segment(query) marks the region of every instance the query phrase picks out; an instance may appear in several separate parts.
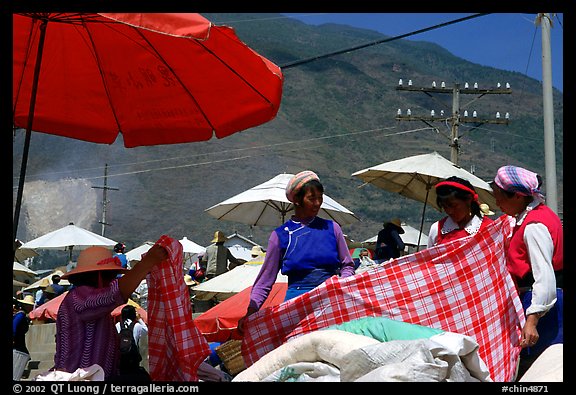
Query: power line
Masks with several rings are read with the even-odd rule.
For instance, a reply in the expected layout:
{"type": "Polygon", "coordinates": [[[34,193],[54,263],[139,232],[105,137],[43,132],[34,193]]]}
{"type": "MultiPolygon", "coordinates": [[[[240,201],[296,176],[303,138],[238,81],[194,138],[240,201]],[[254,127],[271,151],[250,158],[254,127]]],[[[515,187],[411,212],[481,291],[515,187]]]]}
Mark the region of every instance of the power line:
{"type": "Polygon", "coordinates": [[[408,33],[384,39],[378,40],[364,44],[317,56],[301,60],[288,63],[280,67],[282,70],[298,66],[318,60],[326,58],[345,53],[349,53],[360,49],[393,41],[415,35],[450,25],[490,14],[491,13],[479,13],[473,15],[461,18],[429,27],[421,29],[408,33]]]}
{"type": "MultiPolygon", "coordinates": [[[[388,130],[397,128],[397,126],[378,128],[352,132],[342,133],[337,135],[316,137],[303,140],[294,140],[286,142],[266,145],[256,147],[242,148],[217,152],[213,152],[208,155],[243,151],[251,149],[263,150],[289,144],[295,144],[310,143],[317,141],[351,136],[388,130]]],[[[192,163],[154,168],[145,169],[107,175],[108,178],[149,172],[154,171],[176,169],[189,167],[209,165],[219,163],[248,159],[256,157],[264,156],[274,153],[271,151],[254,154],[231,158],[192,163]]],[[[396,136],[428,130],[434,130],[434,128],[426,127],[408,130],[382,134],[377,137],[387,137],[396,136]]],[[[316,146],[291,148],[279,152],[288,152],[298,150],[303,150],[316,149],[322,145],[314,145],[316,146]]],[[[92,177],[77,177],[88,180],[105,178],[103,176],[94,176],[92,177]]],[[[139,163],[146,163],[165,160],[172,160],[170,158],[141,162],[139,163]]],[[[43,176],[50,175],[53,173],[45,173],[41,174],[36,174],[31,176],[43,176]]]]}

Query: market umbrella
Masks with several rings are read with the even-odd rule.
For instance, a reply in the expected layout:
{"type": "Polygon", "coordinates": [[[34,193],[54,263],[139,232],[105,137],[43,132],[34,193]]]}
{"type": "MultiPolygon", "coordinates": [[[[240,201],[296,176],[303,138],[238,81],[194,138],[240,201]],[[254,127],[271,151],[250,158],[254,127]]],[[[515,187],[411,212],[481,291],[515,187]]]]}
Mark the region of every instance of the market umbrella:
{"type": "MultiPolygon", "coordinates": [[[[261,269],[264,257],[260,257],[247,262],[242,265],[238,266],[233,269],[201,283],[193,287],[194,298],[198,300],[209,300],[215,297],[219,300],[225,300],[249,287],[253,285],[257,276],[261,269]]],[[[287,283],[287,276],[279,272],[275,282],[287,283]]]]}
{"type": "MultiPolygon", "coordinates": [[[[63,300],[69,291],[65,291],[64,293],[48,301],[34,309],[29,314],[29,318],[39,320],[57,320],[58,311],[63,300]]],[[[133,305],[146,324],[147,322],[147,312],[135,302],[129,299],[128,302],[117,307],[111,312],[112,317],[116,320],[120,317],[122,308],[128,304],[133,305]]]]}
{"type": "MultiPolygon", "coordinates": [[[[217,219],[242,223],[254,226],[258,225],[267,226],[280,226],[288,217],[294,213],[294,205],[286,198],[285,191],[287,185],[293,174],[282,173],[263,183],[253,187],[205,210],[208,214],[217,219]]],[[[319,216],[337,221],[341,226],[359,221],[355,214],[328,196],[324,194],[319,216]]]]}
{"type": "Polygon", "coordinates": [[[280,105],[283,77],[280,68],[251,49],[238,38],[231,27],[216,26],[199,14],[189,13],[15,13],[13,17],[13,121],[15,128],[27,128],[14,216],[13,234],[16,238],[31,132],[32,130],[97,143],[112,144],[121,132],[126,147],[182,143],[208,140],[214,136],[222,138],[269,121],[275,117],[280,105]]]}
{"type": "Polygon", "coordinates": [[[154,242],[147,241],[141,245],[125,253],[126,257],[127,258],[129,262],[136,260],[136,261],[140,261],[142,257],[142,255],[148,251],[154,244],[154,242]]]}
{"type": "MultiPolygon", "coordinates": [[[[406,245],[415,246],[426,246],[428,241],[428,237],[426,234],[422,233],[417,229],[402,222],[401,226],[405,233],[399,235],[402,240],[406,245]]],[[[363,242],[369,244],[376,243],[378,234],[372,237],[363,242]]]]}
{"type": "Polygon", "coordinates": [[[446,159],[436,152],[428,154],[416,155],[384,163],[355,172],[351,176],[359,178],[367,184],[369,183],[388,191],[393,192],[424,203],[421,221],[420,234],[422,231],[426,206],[429,205],[440,211],[436,201],[436,195],[434,185],[443,180],[452,176],[457,176],[471,182],[479,196],[480,203],[488,203],[490,207],[495,207],[496,203],[490,185],[486,182],[446,159]]]}
{"type": "MultiPolygon", "coordinates": [[[[203,334],[209,342],[225,342],[231,339],[242,339],[242,335],[237,332],[238,321],[245,315],[249,302],[252,285],[243,290],[213,307],[195,318],[194,322],[197,327],[203,334]]],[[[286,294],[287,286],[287,282],[277,282],[273,285],[268,297],[262,306],[262,309],[278,305],[283,302],[286,294]]]]}
{"type": "Polygon", "coordinates": [[[14,248],[16,249],[14,259],[18,262],[24,262],[26,259],[38,256],[37,252],[31,249],[25,248],[21,248],[22,244],[23,244],[20,240],[16,239],[14,243],[14,248]]]}
{"type": "MultiPolygon", "coordinates": [[[[45,286],[53,284],[52,277],[54,275],[64,276],[64,272],[60,270],[54,270],[49,274],[26,286],[22,291],[37,291],[40,287],[45,286]]],[[[70,282],[66,279],[61,279],[59,284],[65,287],[70,286],[70,282]]]]}
{"type": "Polygon", "coordinates": [[[192,263],[194,263],[197,259],[199,254],[203,254],[206,250],[206,248],[190,240],[185,236],[178,241],[183,245],[184,267],[185,269],[189,269],[192,263]]]}
{"type": "Polygon", "coordinates": [[[21,248],[37,249],[58,250],[60,249],[69,250],[70,258],[72,262],[72,249],[76,248],[81,250],[93,246],[101,246],[112,249],[117,242],[99,235],[83,228],[77,226],[70,222],[69,225],[46,234],[23,244],[21,248]]]}

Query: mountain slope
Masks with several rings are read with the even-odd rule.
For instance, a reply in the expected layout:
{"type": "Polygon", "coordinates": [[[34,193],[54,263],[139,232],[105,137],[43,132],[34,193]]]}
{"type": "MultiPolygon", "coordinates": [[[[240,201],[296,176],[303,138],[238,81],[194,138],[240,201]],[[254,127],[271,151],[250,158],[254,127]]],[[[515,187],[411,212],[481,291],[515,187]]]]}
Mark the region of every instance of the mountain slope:
{"type": "MultiPolygon", "coordinates": [[[[310,168],[319,174],[328,195],[357,214],[363,222],[345,227],[344,231],[354,240],[363,240],[376,234],[385,219],[399,217],[412,226],[419,227],[422,213],[422,204],[362,183],[349,175],[357,170],[406,156],[435,151],[450,159],[450,132],[447,125],[436,122],[437,132],[418,122],[396,122],[396,109],[411,109],[413,115],[428,115],[433,108],[438,114],[443,102],[446,113],[451,113],[451,95],[429,97],[423,94],[396,90],[399,78],[423,87],[444,80],[449,88],[455,83],[478,82],[481,87],[494,87],[498,82],[511,84],[513,94],[461,98],[462,106],[474,99],[473,103],[460,109],[477,110],[479,118],[492,118],[496,111],[510,112],[512,121],[509,126],[483,125],[477,128],[462,125],[460,129],[462,149],[459,156],[459,165],[486,180],[491,179],[500,165],[509,164],[525,166],[545,175],[541,83],[520,74],[477,65],[456,57],[441,47],[430,43],[399,40],[283,69],[285,79],[282,103],[278,116],[267,124],[237,133],[224,139],[197,143],[127,149],[118,141],[110,146],[93,144],[39,133],[32,134],[24,201],[18,238],[28,240],[72,222],[101,234],[102,190],[93,187],[103,185],[104,165],[108,164],[108,185],[120,189],[108,192],[106,237],[127,243],[129,249],[165,234],[180,238],[184,236],[202,245],[208,245],[216,228],[231,233],[235,230],[246,236],[252,233],[256,242],[266,245],[271,228],[251,229],[245,225],[218,221],[204,213],[205,209],[283,172],[293,173],[310,168]],[[66,206],[67,210],[55,212],[50,201],[66,206]],[[77,198],[83,195],[96,196],[97,204],[83,203],[95,200],[77,198]]],[[[256,51],[281,66],[300,60],[381,39],[385,36],[377,32],[337,25],[310,26],[294,20],[271,19],[235,26],[238,36],[256,51]]],[[[563,205],[563,94],[554,91],[557,174],[560,212],[563,205]]],[[[16,131],[14,139],[13,174],[15,187],[20,168],[23,138],[23,131],[16,131]]],[[[211,21],[248,20],[252,14],[205,14],[211,21]]],[[[424,230],[442,214],[428,208],[424,230]]]]}

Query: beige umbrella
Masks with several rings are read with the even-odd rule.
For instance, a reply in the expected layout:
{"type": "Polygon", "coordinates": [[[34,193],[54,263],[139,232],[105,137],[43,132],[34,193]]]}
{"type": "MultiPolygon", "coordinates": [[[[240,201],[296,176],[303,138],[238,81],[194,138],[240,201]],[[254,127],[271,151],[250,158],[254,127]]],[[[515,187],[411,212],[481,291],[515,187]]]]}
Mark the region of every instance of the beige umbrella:
{"type": "MultiPolygon", "coordinates": [[[[286,198],[285,191],[287,185],[293,174],[282,173],[267,181],[230,198],[205,210],[208,214],[217,219],[237,222],[254,226],[281,226],[287,218],[294,213],[294,205],[286,198]]],[[[333,220],[341,225],[345,225],[359,221],[355,214],[324,193],[323,202],[318,216],[333,220]]]]}
{"type": "Polygon", "coordinates": [[[101,246],[112,249],[117,242],[77,226],[70,222],[67,226],[48,233],[33,240],[29,241],[21,246],[21,248],[35,249],[62,250],[70,250],[70,261],[72,261],[72,248],[83,249],[93,246],[101,246]]]}
{"type": "Polygon", "coordinates": [[[372,184],[379,188],[402,195],[411,199],[419,201],[424,203],[420,229],[422,231],[426,206],[429,205],[440,211],[436,201],[436,194],[434,186],[439,182],[452,176],[456,176],[468,180],[473,185],[479,197],[480,203],[486,203],[492,207],[496,207],[496,202],[489,184],[483,180],[441,156],[436,152],[428,154],[416,155],[384,163],[355,172],[351,175],[360,179],[367,184],[372,184]]]}

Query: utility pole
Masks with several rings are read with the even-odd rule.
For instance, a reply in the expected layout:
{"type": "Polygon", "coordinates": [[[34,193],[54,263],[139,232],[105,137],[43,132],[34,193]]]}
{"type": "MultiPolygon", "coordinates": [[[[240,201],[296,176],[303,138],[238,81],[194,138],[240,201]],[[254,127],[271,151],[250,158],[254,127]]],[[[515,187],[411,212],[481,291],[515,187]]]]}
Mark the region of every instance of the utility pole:
{"type": "Polygon", "coordinates": [[[101,236],[105,236],[105,226],[111,225],[106,222],[107,205],[109,202],[107,199],[107,190],[120,190],[117,188],[107,186],[107,164],[105,164],[104,179],[104,186],[91,186],[94,188],[103,189],[102,212],[102,220],[98,222],[102,224],[101,236]]]}
{"type": "MultiPolygon", "coordinates": [[[[432,87],[417,87],[412,85],[412,81],[410,79],[407,86],[403,85],[402,80],[400,80],[396,90],[417,92],[421,92],[434,99],[438,99],[432,94],[452,94],[452,107],[450,116],[444,116],[444,109],[438,115],[433,109],[429,116],[413,116],[409,108],[407,114],[403,115],[400,108],[397,113],[396,120],[401,121],[420,121],[437,130],[431,123],[434,122],[449,122],[451,126],[450,146],[451,148],[451,161],[458,166],[459,142],[459,126],[464,123],[468,123],[475,124],[474,129],[483,124],[503,124],[508,125],[509,121],[509,113],[502,119],[498,111],[494,119],[479,119],[475,110],[470,118],[467,111],[461,117],[461,108],[460,99],[461,95],[477,95],[477,97],[466,104],[465,107],[484,96],[490,94],[511,94],[511,90],[508,83],[505,88],[501,87],[499,82],[496,88],[486,89],[479,89],[477,83],[470,89],[467,82],[464,88],[461,88],[459,83],[455,83],[452,88],[447,88],[443,81],[440,87],[436,87],[436,82],[432,82],[432,87]]],[[[442,106],[447,106],[441,100],[442,106]]]]}
{"type": "Polygon", "coordinates": [[[540,23],[542,31],[542,75],[543,97],[544,138],[545,163],[546,203],[555,213],[558,213],[556,169],[554,126],[553,101],[551,59],[550,32],[551,23],[550,14],[546,13],[539,13],[536,20],[540,23]]]}

